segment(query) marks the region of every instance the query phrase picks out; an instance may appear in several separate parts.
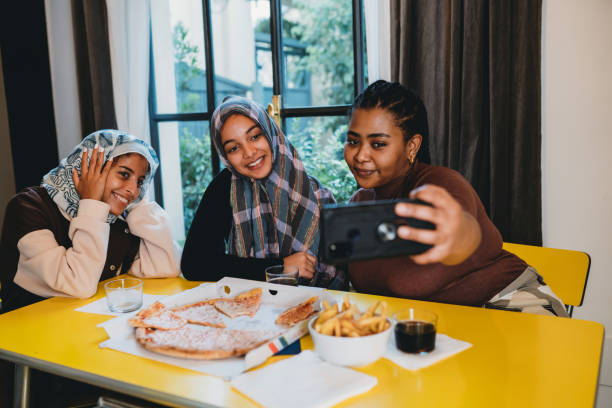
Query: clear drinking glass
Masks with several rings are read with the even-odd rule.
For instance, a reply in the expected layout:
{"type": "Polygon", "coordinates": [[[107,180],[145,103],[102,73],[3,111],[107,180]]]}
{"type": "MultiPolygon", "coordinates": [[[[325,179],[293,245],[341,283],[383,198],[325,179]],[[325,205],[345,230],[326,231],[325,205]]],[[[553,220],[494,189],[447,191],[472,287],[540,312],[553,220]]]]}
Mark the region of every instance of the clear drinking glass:
{"type": "Polygon", "coordinates": [[[297,286],[299,272],[298,268],[294,266],[286,267],[283,265],[277,265],[266,268],[265,272],[266,280],[269,283],[297,286]]]}
{"type": "Polygon", "coordinates": [[[143,281],[136,278],[123,278],[109,281],[104,286],[106,294],[107,302],[110,311],[123,313],[136,310],[142,306],[142,295],[143,281]]]}

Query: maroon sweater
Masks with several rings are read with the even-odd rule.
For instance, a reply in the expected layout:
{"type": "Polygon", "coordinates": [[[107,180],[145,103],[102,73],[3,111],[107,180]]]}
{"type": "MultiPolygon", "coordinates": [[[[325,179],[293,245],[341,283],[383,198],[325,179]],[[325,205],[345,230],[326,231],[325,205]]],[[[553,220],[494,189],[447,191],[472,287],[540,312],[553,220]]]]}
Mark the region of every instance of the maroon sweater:
{"type": "Polygon", "coordinates": [[[431,184],[445,188],[480,225],[482,236],[481,244],[471,256],[458,265],[449,266],[438,263],[426,265],[415,264],[409,257],[401,257],[364,261],[351,263],[349,267],[351,280],[356,290],[360,292],[464,305],[481,306],[503,289],[521,274],[528,265],[516,256],[502,249],[502,236],[488,217],[478,195],[467,181],[457,172],[448,168],[420,163],[416,163],[402,182],[397,185],[394,191],[384,196],[376,196],[373,190],[359,190],[350,201],[364,201],[376,199],[386,199],[407,198],[411,190],[425,184],[431,184]]]}

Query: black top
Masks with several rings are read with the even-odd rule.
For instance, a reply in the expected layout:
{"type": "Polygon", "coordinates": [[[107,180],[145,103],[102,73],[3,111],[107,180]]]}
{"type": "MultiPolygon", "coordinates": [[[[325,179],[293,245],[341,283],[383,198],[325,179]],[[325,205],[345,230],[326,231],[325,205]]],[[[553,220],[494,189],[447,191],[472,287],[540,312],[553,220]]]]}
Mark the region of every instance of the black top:
{"type": "Polygon", "coordinates": [[[277,258],[242,258],[235,255],[226,255],[226,242],[229,237],[233,220],[233,216],[230,201],[231,173],[228,169],[223,169],[211,182],[204,193],[188,233],[184,247],[181,262],[181,269],[185,279],[197,281],[216,281],[226,276],[240,278],[263,281],[265,277],[264,271],[268,266],[281,265],[284,260],[277,258]]]}

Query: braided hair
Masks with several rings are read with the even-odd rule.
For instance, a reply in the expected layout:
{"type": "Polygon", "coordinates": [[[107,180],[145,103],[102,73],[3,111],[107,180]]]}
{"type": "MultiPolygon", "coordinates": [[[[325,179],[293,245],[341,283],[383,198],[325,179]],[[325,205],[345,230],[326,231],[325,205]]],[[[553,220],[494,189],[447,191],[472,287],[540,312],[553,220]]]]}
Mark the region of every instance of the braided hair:
{"type": "Polygon", "coordinates": [[[429,134],[428,129],[427,112],[424,104],[417,94],[397,82],[388,82],[384,80],[378,80],[370,85],[361,93],[355,98],[350,112],[351,116],[358,109],[362,109],[366,110],[376,108],[384,109],[391,114],[395,121],[397,126],[401,129],[406,142],[416,134],[422,135],[422,142],[416,158],[421,162],[430,164],[429,142],[428,139],[429,134]]]}

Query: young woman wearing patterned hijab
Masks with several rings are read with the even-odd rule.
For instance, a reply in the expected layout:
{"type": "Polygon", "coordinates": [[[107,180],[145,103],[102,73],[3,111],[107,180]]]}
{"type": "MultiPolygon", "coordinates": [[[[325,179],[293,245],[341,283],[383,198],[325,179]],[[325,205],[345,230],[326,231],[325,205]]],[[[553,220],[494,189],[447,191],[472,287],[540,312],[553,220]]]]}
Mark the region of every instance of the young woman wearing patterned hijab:
{"type": "Polygon", "coordinates": [[[259,280],[265,280],[264,269],[273,265],[298,266],[300,279],[310,280],[311,285],[342,288],[345,283],[344,274],[330,266],[318,263],[316,258],[319,248],[319,209],[322,204],[334,202],[332,194],[315,179],[307,175],[303,164],[296,151],[275,123],[261,107],[246,98],[232,97],[223,102],[214,112],[211,122],[211,132],[214,146],[226,168],[218,174],[206,189],[187,236],[181,262],[182,275],[191,280],[215,281],[225,276],[259,280]]]}
{"type": "Polygon", "coordinates": [[[95,294],[98,282],[127,271],[138,277],[169,277],[178,275],[178,259],[164,210],[155,203],[144,200],[145,192],[158,166],[157,156],[148,144],[128,134],[113,130],[104,130],[89,134],[59,165],[44,176],[40,186],[26,188],[11,199],[7,207],[0,246],[0,255],[3,262],[1,294],[3,313],[54,296],[86,298],[95,294]]]}

